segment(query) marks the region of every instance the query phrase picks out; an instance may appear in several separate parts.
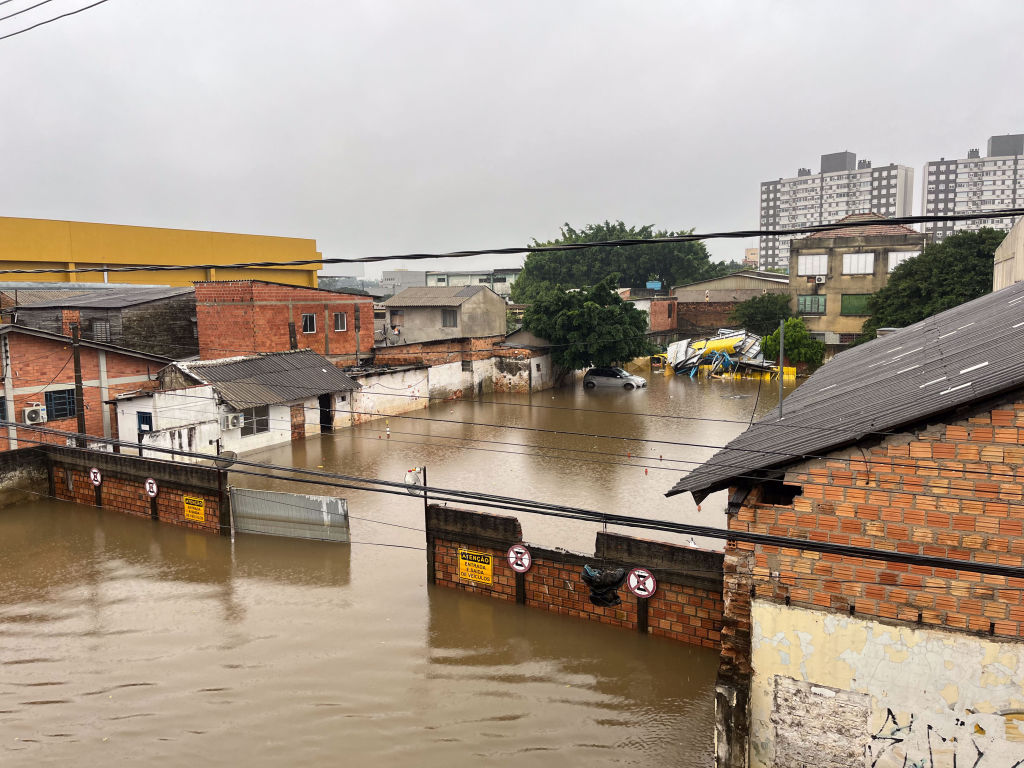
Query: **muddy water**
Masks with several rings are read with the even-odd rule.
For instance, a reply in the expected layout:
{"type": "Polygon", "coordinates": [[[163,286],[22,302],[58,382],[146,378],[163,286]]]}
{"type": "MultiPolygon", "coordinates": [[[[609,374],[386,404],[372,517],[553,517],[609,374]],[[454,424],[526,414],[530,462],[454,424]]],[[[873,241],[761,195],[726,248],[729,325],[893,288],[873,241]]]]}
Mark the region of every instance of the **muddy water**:
{"type": "MultiPolygon", "coordinates": [[[[425,586],[421,503],[413,498],[349,492],[354,544],[348,546],[252,537],[229,541],[85,507],[46,502],[0,511],[0,765],[133,764],[448,766],[468,757],[481,765],[710,765],[714,652],[425,586]]],[[[256,454],[259,459],[399,479],[410,465],[427,463],[430,483],[664,518],[720,522],[721,501],[710,499],[699,513],[689,501],[661,497],[687,464],[709,450],[665,443],[718,444],[739,430],[752,411],[775,405],[770,386],[653,378],[650,390],[631,393],[584,393],[577,390],[486,399],[554,408],[476,403],[441,404],[412,415],[502,425],[486,427],[392,418],[390,440],[377,424],[256,454]],[[510,425],[628,436],[626,441],[513,430],[510,425]],[[648,418],[638,412],[713,417],[720,422],[648,418]],[[595,413],[572,409],[631,411],[632,415],[595,413]]],[[[527,541],[579,550],[592,549],[595,527],[532,516],[523,519],[527,541]]],[[[234,476],[236,485],[296,489],[283,481],[234,476]]]]}

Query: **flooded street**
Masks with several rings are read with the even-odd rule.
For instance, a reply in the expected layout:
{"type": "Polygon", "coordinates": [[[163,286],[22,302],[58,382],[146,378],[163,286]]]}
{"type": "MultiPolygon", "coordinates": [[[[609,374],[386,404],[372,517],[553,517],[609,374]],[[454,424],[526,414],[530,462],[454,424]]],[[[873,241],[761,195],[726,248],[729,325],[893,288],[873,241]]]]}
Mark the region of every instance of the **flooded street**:
{"type": "MultiPolygon", "coordinates": [[[[468,757],[483,765],[711,765],[712,698],[717,652],[426,585],[421,499],[346,491],[352,522],[351,546],[248,536],[232,541],[82,506],[47,501],[0,511],[0,760],[4,766],[129,763],[188,764],[446,766],[468,757]]],[[[427,464],[430,484],[661,518],[722,525],[724,499],[710,498],[699,513],[690,499],[662,497],[684,470],[713,451],[693,444],[720,445],[742,429],[755,407],[759,415],[775,406],[778,385],[752,382],[700,382],[654,376],[647,391],[584,393],[579,387],[526,395],[485,395],[482,402],[443,403],[389,420],[390,439],[381,422],[252,454],[244,458],[400,481],[411,466],[427,464]],[[525,430],[512,427],[625,436],[619,440],[525,430]],[[720,419],[652,418],[642,414],[720,419]]],[[[521,514],[525,539],[538,545],[592,552],[596,525],[521,514]]],[[[322,488],[234,474],[235,485],[323,493],[322,488]]],[[[669,540],[665,535],[633,530],[631,535],[669,540]]]]}

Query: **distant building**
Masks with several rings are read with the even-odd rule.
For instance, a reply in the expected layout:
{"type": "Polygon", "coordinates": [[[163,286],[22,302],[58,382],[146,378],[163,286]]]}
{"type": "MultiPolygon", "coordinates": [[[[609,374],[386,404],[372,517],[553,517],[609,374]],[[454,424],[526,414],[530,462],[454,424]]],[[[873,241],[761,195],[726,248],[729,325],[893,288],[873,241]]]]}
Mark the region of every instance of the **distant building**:
{"type": "MultiPolygon", "coordinates": [[[[933,161],[926,164],[922,200],[922,215],[935,215],[961,213],[977,213],[1005,208],[1024,206],[1024,134],[989,137],[986,156],[981,158],[979,149],[968,150],[967,158],[933,161]]],[[[1009,230],[1014,222],[1013,217],[993,217],[963,221],[926,223],[923,228],[937,243],[955,232],[976,230],[984,227],[1009,230]]]]}
{"type": "Polygon", "coordinates": [[[747,248],[744,252],[743,265],[752,269],[757,270],[759,267],[759,248],[747,248]]]}
{"type": "Polygon", "coordinates": [[[121,286],[83,292],[69,291],[72,295],[66,296],[60,291],[20,291],[19,304],[6,311],[19,325],[70,336],[70,325],[79,325],[82,338],[176,359],[194,356],[199,352],[194,288],[188,287],[146,286],[121,286]],[[44,292],[55,296],[31,301],[44,292]]]}
{"type": "MultiPolygon", "coordinates": [[[[809,168],[799,168],[797,176],[761,182],[760,229],[787,229],[832,223],[852,214],[874,212],[890,217],[911,215],[913,196],[913,168],[895,164],[874,168],[869,160],[857,160],[856,154],[845,151],[821,156],[820,172],[813,174],[809,168]]],[[[759,246],[760,267],[787,269],[789,264],[789,245],[794,236],[790,235],[760,237],[759,246]]]]}
{"type": "Polygon", "coordinates": [[[408,288],[415,287],[422,287],[427,285],[427,271],[407,270],[402,269],[398,270],[383,270],[380,282],[383,292],[383,298],[393,296],[408,288]]]}
{"type": "Polygon", "coordinates": [[[458,287],[476,285],[485,285],[499,295],[507,299],[510,295],[512,286],[521,272],[521,268],[466,271],[431,271],[426,273],[426,286],[437,286],[458,287]]]}
{"type": "Polygon", "coordinates": [[[382,305],[388,314],[384,337],[378,343],[384,345],[397,345],[450,339],[479,338],[506,335],[506,302],[493,291],[481,284],[464,287],[443,287],[437,286],[408,289],[386,301],[382,305]]]}
{"type": "Polygon", "coordinates": [[[855,341],[868,314],[867,302],[871,295],[885,286],[892,270],[901,263],[920,254],[927,236],[905,226],[886,223],[885,218],[876,214],[858,214],[844,218],[844,222],[864,221],[864,225],[828,232],[818,232],[806,238],[791,241],[789,291],[793,298],[793,307],[813,336],[823,341],[831,353],[855,341]]]}
{"type": "Polygon", "coordinates": [[[195,283],[196,310],[200,358],[206,360],[235,355],[309,349],[335,362],[354,364],[371,356],[373,347],[373,300],[369,295],[343,293],[271,283],[260,280],[233,280],[195,283]]]}
{"type": "Polygon", "coordinates": [[[260,268],[263,279],[288,284],[315,287],[321,258],[315,240],[307,239],[66,221],[0,217],[0,273],[6,268],[98,269],[93,272],[24,275],[24,279],[46,283],[102,283],[109,281],[135,284],[189,286],[195,281],[237,279],[250,273],[245,268],[229,268],[230,264],[270,261],[277,262],[308,261],[308,264],[260,268]],[[165,271],[145,267],[197,265],[188,269],[165,271]],[[144,267],[138,271],[120,272],[108,271],[125,266],[144,267]]]}
{"type": "Polygon", "coordinates": [[[712,303],[725,302],[740,302],[767,293],[787,293],[789,282],[786,275],[770,272],[763,272],[752,270],[742,270],[731,274],[674,287],[671,291],[679,303],[705,302],[712,303]]]}

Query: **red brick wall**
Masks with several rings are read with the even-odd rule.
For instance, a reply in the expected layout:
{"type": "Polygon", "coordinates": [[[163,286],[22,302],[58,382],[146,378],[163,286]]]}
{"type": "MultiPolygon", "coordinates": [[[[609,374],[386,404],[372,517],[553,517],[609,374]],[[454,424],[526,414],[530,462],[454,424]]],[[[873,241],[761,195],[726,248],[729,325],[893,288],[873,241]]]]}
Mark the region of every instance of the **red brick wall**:
{"type": "Polygon", "coordinates": [[[356,351],[356,312],[360,316],[359,353],[369,356],[373,349],[373,309],[371,297],[251,281],[196,282],[197,325],[201,360],[264,352],[288,351],[291,347],[288,322],[294,322],[298,349],[311,349],[320,354],[350,357],[353,364],[356,351]],[[316,315],[316,332],[307,334],[302,332],[302,314],[316,315]],[[347,314],[346,331],[335,331],[333,314],[337,312],[347,314]]]}
{"type": "MultiPolygon", "coordinates": [[[[1020,567],[1024,564],[1024,401],[1016,399],[1001,406],[912,435],[887,437],[880,446],[801,463],[787,472],[786,481],[803,489],[788,506],[769,503],[756,488],[729,524],[731,529],[810,539],[869,548],[1020,567]]],[[[751,569],[758,597],[776,600],[790,599],[791,604],[857,614],[1018,638],[1024,631],[1024,579],[980,575],[956,569],[921,567],[757,545],[740,544],[727,550],[726,568],[751,569]]]]}
{"type": "Polygon", "coordinates": [[[678,328],[682,331],[714,331],[723,327],[731,327],[731,314],[739,302],[681,302],[677,304],[678,328]]]}
{"type": "MultiPolygon", "coordinates": [[[[633,549],[640,561],[591,558],[529,546],[533,558],[532,567],[524,574],[525,604],[562,615],[591,620],[638,631],[638,599],[624,585],[619,591],[622,603],[613,607],[597,607],[589,601],[590,590],[581,578],[582,566],[588,562],[596,567],[650,567],[658,580],[657,592],[648,600],[648,633],[703,647],[718,648],[724,606],[720,583],[711,578],[686,583],[686,572],[702,572],[706,561],[716,562],[712,553],[621,536],[605,536],[604,541],[599,537],[598,547],[623,554],[633,549]],[[680,573],[665,562],[665,555],[681,560],[702,560],[680,573]],[[643,551],[662,564],[661,570],[643,556],[643,551]]],[[[446,507],[428,514],[427,533],[433,559],[435,584],[510,601],[516,601],[516,575],[506,560],[508,547],[519,541],[520,529],[516,518],[473,512],[446,507]],[[459,578],[458,549],[466,549],[493,555],[493,585],[487,585],[459,578]],[[508,543],[494,541],[501,536],[508,538],[508,543]]]]}
{"type": "Polygon", "coordinates": [[[456,362],[488,359],[495,354],[495,345],[504,340],[504,336],[494,336],[424,342],[377,348],[374,362],[379,365],[426,365],[430,366],[456,362]]]}
{"type": "MultiPolygon", "coordinates": [[[[160,483],[156,500],[158,519],[162,522],[211,533],[220,533],[220,507],[218,495],[189,489],[174,488],[166,483],[160,483]],[[205,502],[205,521],[201,523],[184,519],[183,495],[203,498],[205,502]]],[[[100,488],[102,508],[146,518],[151,518],[151,502],[143,487],[144,477],[118,476],[104,471],[100,488]]],[[[86,471],[80,468],[57,464],[53,468],[55,496],[59,499],[92,506],[96,506],[96,488],[91,482],[86,471]],[[72,490],[67,489],[67,477],[70,473],[72,480],[72,490]]]]}
{"type": "Polygon", "coordinates": [[[676,329],[678,316],[676,298],[657,299],[657,298],[651,300],[649,313],[649,324],[651,333],[671,331],[676,329]]]}
{"type": "MultiPolygon", "coordinates": [[[[15,389],[30,388],[35,392],[14,395],[14,413],[8,413],[9,420],[23,422],[23,409],[31,403],[45,404],[44,388],[51,384],[60,384],[69,389],[74,389],[74,369],[71,340],[59,341],[13,332],[8,334],[13,382],[15,389]]],[[[162,364],[114,352],[106,352],[106,369],[108,382],[124,377],[156,375],[162,364]]],[[[100,387],[87,385],[83,389],[87,435],[103,437],[102,411],[103,407],[100,387]]],[[[83,345],[80,349],[83,381],[99,381],[99,352],[83,345]]],[[[67,440],[64,436],[46,435],[19,425],[19,439],[64,445],[67,440]]],[[[122,392],[155,387],[155,382],[135,382],[109,385],[108,399],[122,392]]],[[[44,428],[76,432],[77,428],[77,416],[68,419],[50,420],[44,424],[44,428]]],[[[7,450],[9,446],[6,430],[0,430],[0,450],[7,450]]],[[[111,429],[116,433],[116,421],[111,421],[111,429]]]]}

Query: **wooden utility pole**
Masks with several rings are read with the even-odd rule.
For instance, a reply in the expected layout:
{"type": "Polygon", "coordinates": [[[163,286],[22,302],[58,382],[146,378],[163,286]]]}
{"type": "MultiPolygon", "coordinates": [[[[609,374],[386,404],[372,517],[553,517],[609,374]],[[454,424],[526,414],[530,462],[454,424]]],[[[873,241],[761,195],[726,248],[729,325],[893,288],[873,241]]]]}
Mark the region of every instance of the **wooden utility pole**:
{"type": "Polygon", "coordinates": [[[78,447],[85,447],[86,441],[86,426],[82,369],[80,353],[80,327],[77,323],[71,326],[72,333],[75,386],[75,404],[77,419],[77,426],[78,436],[75,441],[78,447]]]}

